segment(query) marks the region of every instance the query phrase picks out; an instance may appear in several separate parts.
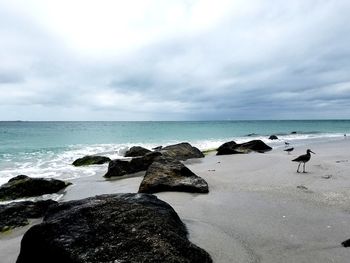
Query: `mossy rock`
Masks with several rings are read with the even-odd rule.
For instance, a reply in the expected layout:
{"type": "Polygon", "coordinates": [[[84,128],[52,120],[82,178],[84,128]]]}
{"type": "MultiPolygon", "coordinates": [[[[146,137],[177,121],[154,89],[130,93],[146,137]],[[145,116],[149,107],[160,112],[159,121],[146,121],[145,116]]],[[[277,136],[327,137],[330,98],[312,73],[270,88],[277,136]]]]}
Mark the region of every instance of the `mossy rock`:
{"type": "Polygon", "coordinates": [[[20,175],[11,179],[5,184],[0,187],[0,200],[10,200],[29,197],[40,196],[46,194],[50,194],[58,192],[66,187],[72,183],[63,181],[50,178],[51,179],[41,178],[32,178],[24,175],[20,175]]]}

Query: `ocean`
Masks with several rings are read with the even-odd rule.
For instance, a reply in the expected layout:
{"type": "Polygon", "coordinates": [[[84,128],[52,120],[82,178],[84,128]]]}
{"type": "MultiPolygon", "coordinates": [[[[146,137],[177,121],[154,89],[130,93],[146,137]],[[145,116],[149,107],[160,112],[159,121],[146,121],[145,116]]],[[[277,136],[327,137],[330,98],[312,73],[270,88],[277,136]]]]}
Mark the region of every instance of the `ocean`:
{"type": "Polygon", "coordinates": [[[79,167],[74,167],[70,164],[76,159],[88,155],[95,154],[107,156],[111,158],[121,158],[127,149],[135,144],[148,148],[182,142],[188,142],[202,150],[213,149],[225,142],[232,140],[242,142],[254,139],[261,139],[274,148],[283,147],[285,141],[300,146],[311,141],[323,141],[344,139],[344,134],[350,133],[350,120],[282,120],[280,121],[207,121],[151,122],[21,122],[0,122],[0,184],[4,183],[14,176],[23,174],[34,177],[53,177],[66,180],[98,174],[102,175],[106,172],[107,164],[101,166],[79,167]],[[268,137],[273,134],[277,135],[279,140],[270,141],[268,137]]]}

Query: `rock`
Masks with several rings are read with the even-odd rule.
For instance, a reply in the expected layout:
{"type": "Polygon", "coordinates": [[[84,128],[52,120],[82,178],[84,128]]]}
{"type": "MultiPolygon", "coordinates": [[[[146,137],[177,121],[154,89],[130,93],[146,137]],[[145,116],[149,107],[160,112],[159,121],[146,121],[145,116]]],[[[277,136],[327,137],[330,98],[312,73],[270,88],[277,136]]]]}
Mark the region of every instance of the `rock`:
{"type": "Polygon", "coordinates": [[[278,138],[276,135],[272,135],[268,138],[271,140],[277,140],[278,138]]]}
{"type": "Polygon", "coordinates": [[[233,141],[225,143],[218,148],[218,150],[217,155],[238,154],[244,153],[248,153],[252,151],[254,151],[262,153],[268,151],[270,151],[272,148],[264,143],[263,141],[259,140],[253,140],[248,142],[240,144],[237,144],[233,141]]]}
{"type": "Polygon", "coordinates": [[[237,143],[233,141],[232,141],[222,144],[217,150],[217,155],[222,155],[233,154],[237,154],[242,152],[240,152],[235,150],[236,146],[237,148],[237,143]]]}
{"type": "Polygon", "coordinates": [[[48,194],[55,193],[66,187],[72,183],[65,182],[60,180],[53,179],[35,178],[31,178],[27,176],[23,175],[18,176],[11,179],[5,184],[0,187],[0,200],[8,200],[27,197],[39,196],[44,194],[48,194]]]}
{"type": "Polygon", "coordinates": [[[146,154],[151,152],[151,151],[145,148],[138,146],[134,146],[132,147],[126,152],[124,156],[127,157],[131,157],[144,156],[146,154]]]}
{"type": "Polygon", "coordinates": [[[109,163],[108,170],[104,177],[108,178],[117,176],[121,176],[147,170],[156,157],[161,156],[161,152],[151,152],[146,154],[142,157],[138,157],[134,158],[130,161],[117,159],[113,160],[109,163]]]}
{"type": "Polygon", "coordinates": [[[210,255],[202,249],[191,243],[187,238],[187,229],[171,206],[152,195],[144,194],[116,194],[98,196],[80,200],[61,203],[51,207],[47,212],[42,223],[30,228],[23,237],[17,263],[29,263],[33,262],[40,263],[48,262],[55,263],[81,263],[150,262],[156,263],[171,262],[199,262],[208,263],[212,262],[210,255]]]}
{"type": "Polygon", "coordinates": [[[0,232],[6,231],[14,228],[24,226],[29,223],[28,218],[39,218],[44,216],[44,214],[50,205],[58,203],[56,201],[50,200],[44,200],[46,201],[31,202],[33,201],[14,202],[4,205],[0,205],[0,232]]]}
{"type": "Polygon", "coordinates": [[[349,239],[345,241],[344,241],[340,244],[342,244],[342,246],[346,247],[350,247],[350,239],[349,239]]]}
{"type": "Polygon", "coordinates": [[[272,150],[272,148],[264,143],[263,141],[259,140],[253,140],[248,142],[240,144],[239,145],[238,149],[242,150],[244,152],[255,151],[260,153],[264,153],[264,152],[272,150]]]}
{"type": "Polygon", "coordinates": [[[130,162],[130,166],[131,166],[133,171],[136,172],[143,171],[147,170],[149,166],[153,163],[153,161],[162,155],[162,153],[160,152],[151,152],[146,154],[142,157],[137,158],[133,158],[130,162]]]}
{"type": "Polygon", "coordinates": [[[249,133],[251,134],[247,134],[246,136],[250,137],[257,136],[259,134],[253,133],[249,133]]]}
{"type": "Polygon", "coordinates": [[[165,191],[179,191],[183,192],[204,193],[208,193],[208,185],[206,181],[202,178],[196,175],[189,169],[183,164],[177,160],[166,158],[159,158],[152,163],[148,169],[141,184],[139,188],[139,193],[153,193],[165,191]]]}
{"type": "Polygon", "coordinates": [[[108,162],[112,160],[111,159],[107,157],[101,156],[85,156],[83,157],[78,159],[73,162],[72,165],[77,166],[93,165],[98,164],[103,164],[108,162]]]}
{"type": "Polygon", "coordinates": [[[296,131],[292,131],[291,134],[297,134],[297,132],[296,131]]]}
{"type": "Polygon", "coordinates": [[[178,144],[172,145],[162,148],[161,153],[166,157],[170,157],[174,159],[181,160],[186,160],[192,158],[203,158],[204,154],[197,148],[192,146],[188,143],[180,143],[178,144]]]}
{"type": "Polygon", "coordinates": [[[155,151],[159,151],[164,147],[162,146],[158,146],[151,149],[155,151]]]}

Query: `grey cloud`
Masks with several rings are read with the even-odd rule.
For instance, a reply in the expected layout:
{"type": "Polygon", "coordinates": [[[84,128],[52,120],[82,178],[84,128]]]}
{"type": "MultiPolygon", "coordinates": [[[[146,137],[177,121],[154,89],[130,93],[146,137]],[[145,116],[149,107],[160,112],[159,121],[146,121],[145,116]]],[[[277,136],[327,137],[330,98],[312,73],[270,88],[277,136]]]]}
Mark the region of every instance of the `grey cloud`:
{"type": "MultiPolygon", "coordinates": [[[[13,65],[6,60],[0,61],[0,68],[11,66],[16,74],[0,74],[0,89],[9,83],[19,91],[31,90],[33,92],[7,100],[7,104],[19,105],[25,101],[30,112],[30,105],[42,105],[49,108],[79,108],[95,118],[106,119],[105,114],[110,114],[110,119],[120,118],[123,113],[130,119],[214,119],[315,118],[341,118],[350,112],[350,93],[346,87],[350,81],[350,26],[347,21],[350,4],[345,1],[298,1],[278,3],[274,1],[256,1],[257,7],[253,11],[249,9],[232,18],[226,18],[215,28],[190,36],[178,37],[149,45],[134,53],[125,55],[122,59],[111,59],[91,60],[77,56],[39,26],[8,16],[0,19],[7,22],[0,29],[0,34],[5,34],[3,29],[11,30],[20,40],[30,44],[20,44],[14,47],[8,44],[0,44],[2,50],[6,49],[6,53],[0,51],[0,55],[6,57],[9,52],[17,62],[13,65]]],[[[76,110],[77,119],[82,116],[81,112],[76,110]]]]}

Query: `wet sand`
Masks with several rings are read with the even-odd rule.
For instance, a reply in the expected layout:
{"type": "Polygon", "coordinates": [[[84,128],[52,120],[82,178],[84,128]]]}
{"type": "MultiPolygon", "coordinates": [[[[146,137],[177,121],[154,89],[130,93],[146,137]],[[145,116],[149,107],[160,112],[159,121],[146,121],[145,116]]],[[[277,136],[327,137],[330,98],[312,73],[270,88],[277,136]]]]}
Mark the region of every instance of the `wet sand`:
{"type": "MultiPolygon", "coordinates": [[[[216,156],[212,153],[203,159],[187,161],[187,166],[194,172],[208,181],[210,194],[195,194],[171,192],[157,193],[158,197],[173,206],[188,228],[191,241],[208,251],[216,262],[333,262],[349,262],[350,249],[341,247],[341,242],[350,238],[350,160],[350,140],[339,140],[339,141],[303,146],[299,146],[289,155],[283,151],[283,147],[264,154],[216,156]],[[307,173],[296,173],[297,163],[290,161],[299,155],[304,154],[308,147],[316,153],[306,165],[307,173]]],[[[73,180],[74,185],[68,187],[62,201],[82,198],[99,194],[122,192],[137,192],[143,173],[126,178],[107,181],[100,175],[73,180]]],[[[13,262],[18,252],[20,237],[26,228],[12,231],[11,235],[0,235],[0,254],[4,263],[13,262]]]]}

